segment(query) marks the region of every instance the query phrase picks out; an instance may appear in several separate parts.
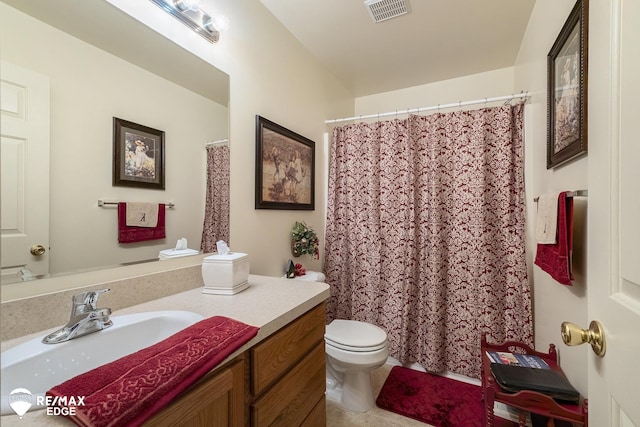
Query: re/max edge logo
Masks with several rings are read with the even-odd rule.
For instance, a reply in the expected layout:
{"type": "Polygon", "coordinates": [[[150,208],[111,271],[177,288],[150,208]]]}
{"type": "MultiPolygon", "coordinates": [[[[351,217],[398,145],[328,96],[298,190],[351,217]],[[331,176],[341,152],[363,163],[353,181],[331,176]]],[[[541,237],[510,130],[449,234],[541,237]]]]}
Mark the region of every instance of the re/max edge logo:
{"type": "MultiPolygon", "coordinates": [[[[35,404],[38,406],[46,406],[46,415],[61,415],[63,416],[76,415],[76,407],[84,406],[85,396],[45,396],[39,395],[35,397],[35,404]]],[[[24,415],[34,404],[34,397],[28,389],[18,388],[11,391],[9,397],[9,404],[13,411],[22,419],[24,415]]]]}

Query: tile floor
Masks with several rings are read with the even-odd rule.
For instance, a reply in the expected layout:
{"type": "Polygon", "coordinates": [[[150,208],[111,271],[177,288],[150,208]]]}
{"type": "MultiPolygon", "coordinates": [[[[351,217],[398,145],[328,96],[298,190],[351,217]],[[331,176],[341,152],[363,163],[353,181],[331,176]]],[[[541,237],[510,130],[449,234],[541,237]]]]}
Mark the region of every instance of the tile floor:
{"type": "MultiPolygon", "coordinates": [[[[376,406],[366,413],[360,413],[344,410],[331,401],[327,399],[327,427],[360,427],[364,426],[369,427],[432,427],[434,426],[381,409],[376,406]]],[[[377,397],[390,371],[394,364],[390,363],[386,364],[372,372],[371,378],[374,397],[377,397]]],[[[517,422],[507,421],[496,417],[496,427],[517,427],[517,422]]],[[[531,425],[530,420],[527,425],[531,425]]]]}
{"type": "MultiPolygon", "coordinates": [[[[365,413],[358,413],[345,410],[341,408],[331,401],[327,399],[327,427],[359,427],[363,426],[372,427],[428,427],[429,425],[376,407],[365,413]]],[[[381,389],[393,365],[386,364],[372,372],[372,384],[374,397],[376,397],[381,389]]]]}

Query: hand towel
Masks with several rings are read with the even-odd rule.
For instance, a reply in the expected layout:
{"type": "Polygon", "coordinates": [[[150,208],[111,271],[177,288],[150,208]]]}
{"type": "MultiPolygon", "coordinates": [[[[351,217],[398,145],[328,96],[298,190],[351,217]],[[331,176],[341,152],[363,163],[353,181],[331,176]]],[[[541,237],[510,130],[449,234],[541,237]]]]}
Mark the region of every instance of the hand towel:
{"type": "Polygon", "coordinates": [[[165,204],[158,204],[157,224],[156,227],[147,227],[127,226],[126,221],[127,203],[122,203],[118,203],[118,243],[131,243],[151,240],[162,239],[166,237],[165,232],[165,204]]]}
{"type": "Polygon", "coordinates": [[[84,396],[83,405],[75,406],[75,414],[67,417],[80,426],[105,427],[126,426],[130,427],[139,426],[163,408],[174,398],[257,334],[259,328],[223,316],[215,316],[203,320],[175,334],[159,343],[75,377],[47,391],[47,396],[84,396]]]}
{"type": "Polygon", "coordinates": [[[573,197],[566,197],[567,192],[562,192],[558,197],[558,225],[557,223],[558,238],[556,244],[538,244],[536,253],[535,264],[540,267],[557,281],[562,284],[571,286],[573,277],[572,268],[573,218],[573,197]]]}
{"type": "Polygon", "coordinates": [[[158,222],[158,218],[159,204],[155,203],[126,203],[126,226],[149,227],[156,227],[158,222]]]}
{"type": "Polygon", "coordinates": [[[558,206],[559,192],[553,192],[551,193],[546,193],[539,196],[537,204],[536,231],[536,241],[540,244],[557,244],[558,206]]]}

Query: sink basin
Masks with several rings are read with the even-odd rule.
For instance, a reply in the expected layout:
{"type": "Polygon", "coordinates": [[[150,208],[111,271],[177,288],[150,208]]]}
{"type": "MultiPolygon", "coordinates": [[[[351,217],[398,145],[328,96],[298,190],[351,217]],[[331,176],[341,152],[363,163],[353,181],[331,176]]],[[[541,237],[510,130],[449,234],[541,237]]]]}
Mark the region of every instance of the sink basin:
{"type": "Polygon", "coordinates": [[[203,319],[202,315],[186,311],[157,311],[110,317],[114,325],[104,330],[57,344],[44,344],[40,341],[46,334],[8,349],[1,354],[1,414],[15,414],[9,405],[9,394],[16,389],[25,389],[31,392],[33,405],[29,410],[40,409],[44,406],[36,405],[37,396],[44,396],[47,390],[73,377],[159,342],[173,334],[203,319]]]}

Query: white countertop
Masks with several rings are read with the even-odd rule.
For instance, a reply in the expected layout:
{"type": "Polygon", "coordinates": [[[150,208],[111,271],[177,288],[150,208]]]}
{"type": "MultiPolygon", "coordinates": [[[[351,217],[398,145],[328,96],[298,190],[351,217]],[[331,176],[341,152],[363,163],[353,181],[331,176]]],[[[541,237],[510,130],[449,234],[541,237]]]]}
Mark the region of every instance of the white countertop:
{"type": "MultiPolygon", "coordinates": [[[[328,298],[330,294],[328,285],[323,283],[250,275],[248,279],[251,287],[233,296],[203,294],[201,287],[113,312],[113,316],[142,312],[164,310],[185,310],[195,312],[207,317],[218,315],[229,317],[260,328],[257,336],[233,353],[225,361],[232,359],[272,334],[290,322],[328,298]]],[[[0,417],[1,426],[42,427],[59,425],[64,426],[74,425],[71,421],[61,417],[47,416],[44,410],[26,413],[21,421],[17,415],[9,415],[0,417]]],[[[57,328],[51,329],[1,343],[3,351],[29,339],[40,336],[44,336],[57,328]]]]}

